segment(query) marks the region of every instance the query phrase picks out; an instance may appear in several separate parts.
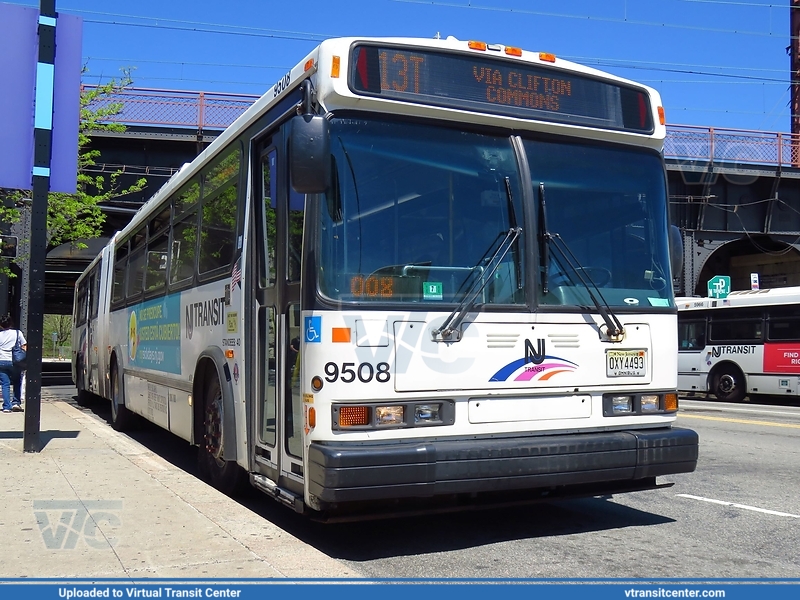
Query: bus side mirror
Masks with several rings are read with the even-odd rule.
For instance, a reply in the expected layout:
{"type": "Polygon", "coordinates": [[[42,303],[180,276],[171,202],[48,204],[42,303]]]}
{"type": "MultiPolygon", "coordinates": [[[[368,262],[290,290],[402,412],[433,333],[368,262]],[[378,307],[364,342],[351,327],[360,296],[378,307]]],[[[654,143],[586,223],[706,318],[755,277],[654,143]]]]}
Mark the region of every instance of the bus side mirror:
{"type": "Polygon", "coordinates": [[[289,158],[291,178],[291,185],[296,192],[306,194],[324,193],[330,185],[330,147],[329,124],[326,118],[320,115],[304,114],[292,118],[289,145],[289,158]]]}
{"type": "Polygon", "coordinates": [[[670,225],[669,230],[669,249],[671,268],[673,277],[677,276],[682,269],[683,265],[684,250],[683,245],[682,235],[679,228],[674,225],[670,225]]]}

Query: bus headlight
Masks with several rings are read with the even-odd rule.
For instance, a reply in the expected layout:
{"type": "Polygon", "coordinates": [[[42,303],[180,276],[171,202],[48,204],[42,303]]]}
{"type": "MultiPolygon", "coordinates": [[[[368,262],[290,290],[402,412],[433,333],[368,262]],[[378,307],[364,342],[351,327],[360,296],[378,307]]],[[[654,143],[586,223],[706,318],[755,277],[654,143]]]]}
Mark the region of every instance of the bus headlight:
{"type": "Polygon", "coordinates": [[[383,426],[402,425],[404,422],[404,407],[400,405],[401,406],[379,406],[375,407],[376,421],[377,426],[383,426]]]}
{"type": "Polygon", "coordinates": [[[392,404],[381,404],[377,402],[369,404],[357,404],[331,403],[331,426],[334,431],[359,431],[395,428],[403,428],[449,426],[453,425],[455,421],[455,401],[451,399],[444,399],[431,402],[421,400],[397,401],[392,404]]]}
{"type": "Polygon", "coordinates": [[[658,412],[660,409],[660,399],[659,395],[647,394],[649,395],[643,395],[640,397],[641,413],[647,413],[658,412]]]}
{"type": "Polygon", "coordinates": [[[426,404],[417,404],[414,408],[414,423],[424,423],[437,422],[441,421],[440,415],[441,409],[441,404],[435,403],[430,403],[426,404]]]}
{"type": "Polygon", "coordinates": [[[629,395],[624,395],[620,396],[612,396],[610,402],[612,414],[624,414],[633,412],[633,397],[629,395]]]}

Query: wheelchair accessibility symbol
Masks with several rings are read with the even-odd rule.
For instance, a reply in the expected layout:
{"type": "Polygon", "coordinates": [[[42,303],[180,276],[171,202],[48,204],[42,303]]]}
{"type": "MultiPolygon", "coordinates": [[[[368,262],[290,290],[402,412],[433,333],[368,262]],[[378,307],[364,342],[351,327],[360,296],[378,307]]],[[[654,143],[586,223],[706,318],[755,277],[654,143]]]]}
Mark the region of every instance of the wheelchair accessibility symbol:
{"type": "Polygon", "coordinates": [[[308,343],[321,343],[321,316],[312,316],[310,317],[305,317],[304,320],[305,341],[308,343]]]}

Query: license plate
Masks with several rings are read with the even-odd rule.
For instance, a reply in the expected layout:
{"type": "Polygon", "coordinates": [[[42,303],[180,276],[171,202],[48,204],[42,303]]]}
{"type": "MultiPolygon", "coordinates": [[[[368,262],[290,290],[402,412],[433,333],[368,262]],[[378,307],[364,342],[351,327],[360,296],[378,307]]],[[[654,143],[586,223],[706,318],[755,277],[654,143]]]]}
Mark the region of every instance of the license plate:
{"type": "Polygon", "coordinates": [[[608,377],[645,377],[647,373],[647,350],[606,350],[606,372],[608,377]]]}

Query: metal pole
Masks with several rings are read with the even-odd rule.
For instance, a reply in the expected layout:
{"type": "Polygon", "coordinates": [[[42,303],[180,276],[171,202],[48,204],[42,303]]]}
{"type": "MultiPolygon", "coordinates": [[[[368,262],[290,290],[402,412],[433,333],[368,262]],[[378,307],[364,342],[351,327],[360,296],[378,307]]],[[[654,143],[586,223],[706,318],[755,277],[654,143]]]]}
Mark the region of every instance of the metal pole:
{"type": "Polygon", "coordinates": [[[789,47],[790,59],[790,78],[791,100],[790,105],[791,109],[790,124],[792,136],[792,166],[798,166],[797,151],[798,140],[796,135],[800,133],[800,43],[799,39],[800,33],[800,0],[791,0],[790,7],[790,43],[789,47]]]}
{"type": "Polygon", "coordinates": [[[33,193],[31,219],[27,346],[28,361],[23,448],[24,452],[38,452],[41,448],[40,438],[42,351],[47,218],[47,208],[50,179],[51,156],[56,23],[55,0],[40,0],[38,60],[36,74],[36,87],[34,129],[33,193]]]}

